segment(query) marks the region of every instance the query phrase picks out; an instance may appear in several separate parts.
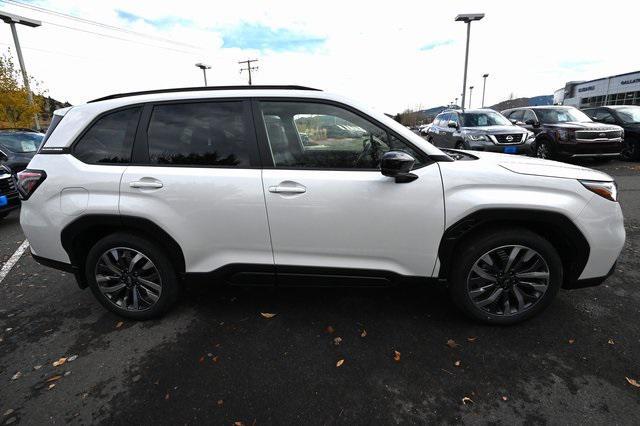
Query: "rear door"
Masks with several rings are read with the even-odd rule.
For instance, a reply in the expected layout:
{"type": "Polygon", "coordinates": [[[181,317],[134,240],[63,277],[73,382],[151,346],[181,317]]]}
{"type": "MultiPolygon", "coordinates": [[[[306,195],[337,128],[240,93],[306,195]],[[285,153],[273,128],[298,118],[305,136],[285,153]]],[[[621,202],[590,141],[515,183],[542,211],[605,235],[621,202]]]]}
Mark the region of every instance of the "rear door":
{"type": "Polygon", "coordinates": [[[370,270],[383,275],[387,272],[413,276],[431,276],[436,261],[438,244],[443,230],[444,214],[442,187],[438,166],[410,144],[364,115],[343,105],[313,101],[275,99],[256,102],[254,112],[259,138],[271,167],[264,166],[263,181],[270,228],[279,283],[305,283],[298,274],[319,271],[333,275],[342,275],[349,271],[362,271],[361,276],[368,276],[370,270]],[[405,151],[416,158],[414,172],[419,178],[411,183],[396,183],[393,178],[383,176],[379,170],[380,156],[389,149],[405,151]]]}
{"type": "Polygon", "coordinates": [[[136,137],[134,152],[134,164],[126,169],[121,182],[120,213],[124,216],[146,217],[165,230],[180,244],[185,254],[186,272],[209,272],[238,263],[262,266],[273,271],[273,259],[268,228],[257,145],[249,101],[233,99],[223,100],[208,99],[201,101],[175,102],[146,105],[136,137]]]}

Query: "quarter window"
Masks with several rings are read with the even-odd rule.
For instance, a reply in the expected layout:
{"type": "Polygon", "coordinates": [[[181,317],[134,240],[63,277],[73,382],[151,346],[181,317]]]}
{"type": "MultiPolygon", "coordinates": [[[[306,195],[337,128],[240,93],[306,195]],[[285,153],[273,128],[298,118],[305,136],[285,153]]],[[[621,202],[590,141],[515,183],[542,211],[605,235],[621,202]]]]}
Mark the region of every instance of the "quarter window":
{"type": "Polygon", "coordinates": [[[389,150],[401,150],[413,156],[416,160],[415,167],[420,167],[423,163],[420,154],[404,142],[390,135],[383,129],[356,114],[342,108],[320,103],[286,102],[261,102],[260,106],[275,167],[280,168],[349,169],[379,169],[381,156],[389,150]]]}
{"type": "Polygon", "coordinates": [[[141,109],[140,107],[136,107],[114,112],[104,116],[97,121],[80,139],[74,149],[74,156],[85,163],[96,164],[114,164],[129,163],[131,159],[131,154],[135,132],[137,127],[141,109]]]}
{"type": "Polygon", "coordinates": [[[158,105],[153,108],[148,130],[149,161],[153,164],[233,167],[250,167],[252,153],[255,149],[255,140],[250,135],[243,102],[238,101],[228,102],[205,102],[158,105]]]}

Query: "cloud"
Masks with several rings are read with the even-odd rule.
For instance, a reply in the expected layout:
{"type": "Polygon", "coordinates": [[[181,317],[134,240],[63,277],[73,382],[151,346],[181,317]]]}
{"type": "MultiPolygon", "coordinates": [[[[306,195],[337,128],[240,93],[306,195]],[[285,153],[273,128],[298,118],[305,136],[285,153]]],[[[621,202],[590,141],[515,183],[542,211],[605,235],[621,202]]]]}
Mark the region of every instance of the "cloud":
{"type": "Polygon", "coordinates": [[[185,26],[189,26],[193,24],[192,20],[172,16],[168,16],[160,18],[149,19],[120,9],[115,10],[118,18],[128,23],[133,24],[141,21],[160,29],[172,27],[178,25],[185,26]]]}
{"type": "Polygon", "coordinates": [[[313,51],[322,45],[327,38],[297,32],[283,28],[274,29],[260,24],[243,22],[235,27],[221,31],[223,43],[222,48],[229,48],[252,49],[263,51],[270,50],[277,52],[294,51],[313,51]]]}
{"type": "Polygon", "coordinates": [[[455,41],[451,39],[447,39],[449,40],[436,41],[426,44],[419,48],[419,50],[424,51],[429,51],[439,47],[451,45],[455,43],[455,41]]]}
{"type": "Polygon", "coordinates": [[[559,67],[566,69],[581,71],[593,65],[600,63],[602,61],[590,60],[564,60],[559,63],[559,67]]]}

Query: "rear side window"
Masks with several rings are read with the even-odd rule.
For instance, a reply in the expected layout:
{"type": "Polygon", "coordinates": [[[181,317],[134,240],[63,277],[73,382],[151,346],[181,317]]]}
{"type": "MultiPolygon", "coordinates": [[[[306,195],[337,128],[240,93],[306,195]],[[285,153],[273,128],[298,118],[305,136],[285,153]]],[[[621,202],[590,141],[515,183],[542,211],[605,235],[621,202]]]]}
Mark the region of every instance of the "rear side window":
{"type": "Polygon", "coordinates": [[[250,167],[252,153],[256,150],[255,138],[251,136],[253,130],[248,121],[244,103],[240,101],[220,101],[158,105],[153,108],[148,130],[149,161],[153,164],[207,166],[232,167],[250,167]]]}
{"type": "Polygon", "coordinates": [[[74,156],[85,163],[94,164],[121,164],[130,162],[133,142],[141,110],[141,107],[134,107],[110,113],[98,119],[76,144],[73,152],[74,156]]]}

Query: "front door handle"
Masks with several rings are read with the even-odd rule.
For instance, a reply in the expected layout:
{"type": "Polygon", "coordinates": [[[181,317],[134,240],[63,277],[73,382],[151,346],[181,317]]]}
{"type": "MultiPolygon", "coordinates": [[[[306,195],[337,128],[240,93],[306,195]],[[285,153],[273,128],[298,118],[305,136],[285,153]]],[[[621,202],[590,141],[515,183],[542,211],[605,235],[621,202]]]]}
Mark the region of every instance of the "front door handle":
{"type": "Polygon", "coordinates": [[[162,183],[158,181],[135,181],[130,183],[130,187],[134,188],[147,189],[158,189],[163,187],[162,183]]]}
{"type": "Polygon", "coordinates": [[[278,185],[268,187],[269,192],[273,193],[277,193],[300,194],[306,192],[306,187],[303,186],[294,182],[282,182],[278,185]]]}

